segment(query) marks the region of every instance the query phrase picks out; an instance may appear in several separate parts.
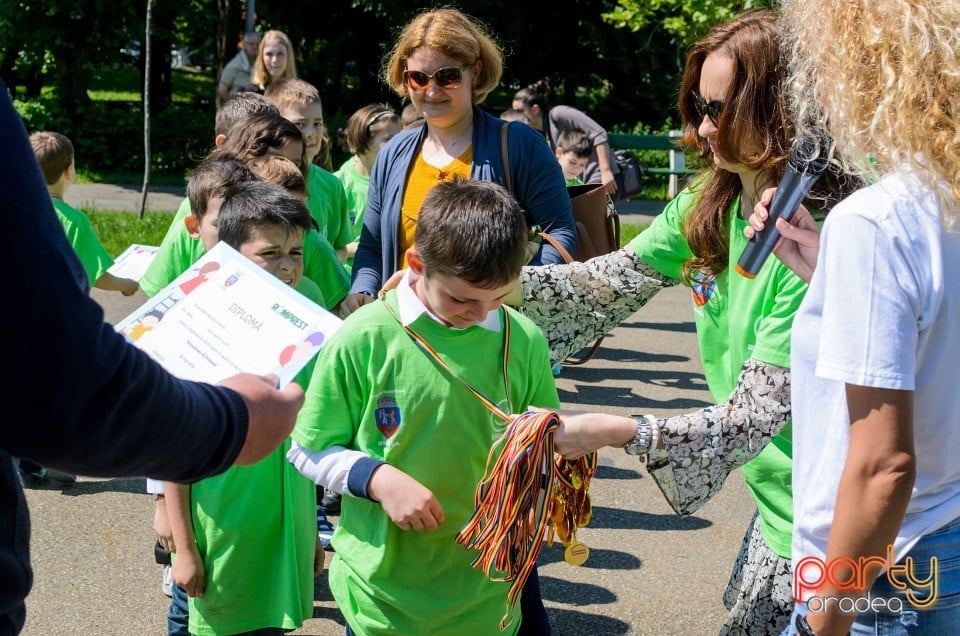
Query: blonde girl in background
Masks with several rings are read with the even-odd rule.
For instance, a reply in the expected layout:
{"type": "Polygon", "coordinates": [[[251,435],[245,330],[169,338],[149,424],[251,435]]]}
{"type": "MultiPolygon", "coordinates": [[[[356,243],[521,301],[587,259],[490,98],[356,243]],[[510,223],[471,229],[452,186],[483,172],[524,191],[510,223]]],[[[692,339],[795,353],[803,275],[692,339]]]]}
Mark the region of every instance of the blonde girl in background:
{"type": "Polygon", "coordinates": [[[251,80],[254,87],[257,92],[263,93],[269,84],[281,78],[298,78],[294,48],[288,36],[280,30],[269,30],[264,35],[261,41],[251,80]]]}

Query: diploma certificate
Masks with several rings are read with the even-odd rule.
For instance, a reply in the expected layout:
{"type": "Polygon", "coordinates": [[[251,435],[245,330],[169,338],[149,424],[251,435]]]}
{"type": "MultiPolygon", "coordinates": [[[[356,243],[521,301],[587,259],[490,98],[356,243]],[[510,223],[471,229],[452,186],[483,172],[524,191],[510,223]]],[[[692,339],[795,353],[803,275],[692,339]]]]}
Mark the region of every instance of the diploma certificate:
{"type": "Polygon", "coordinates": [[[138,281],[142,277],[159,248],[155,246],[151,246],[136,244],[131,245],[116,258],[114,263],[107,271],[115,276],[123,278],[127,278],[138,281]]]}
{"type": "Polygon", "coordinates": [[[341,320],[265,271],[222,241],[148,302],[115,325],[115,329],[174,375],[184,379],[214,383],[240,372],[277,374],[282,389],[312,359],[322,344],[341,324],[341,320]]]}

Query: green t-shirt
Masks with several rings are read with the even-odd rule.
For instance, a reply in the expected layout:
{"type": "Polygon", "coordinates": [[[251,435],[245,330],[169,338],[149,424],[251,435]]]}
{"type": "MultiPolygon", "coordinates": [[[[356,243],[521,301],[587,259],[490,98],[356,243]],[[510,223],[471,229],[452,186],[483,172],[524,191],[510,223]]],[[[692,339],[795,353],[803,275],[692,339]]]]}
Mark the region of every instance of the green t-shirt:
{"type": "Polygon", "coordinates": [[[204,598],[189,598],[189,629],[191,634],[210,635],[245,633],[259,628],[280,627],[291,631],[313,615],[314,585],[313,566],[316,547],[316,487],[285,458],[291,444],[288,439],[264,459],[252,466],[234,466],[218,476],[199,481],[191,486],[191,514],[198,547],[207,575],[204,598]]]}
{"type": "MultiPolygon", "coordinates": [[[[793,319],[808,286],[776,258],[769,258],[753,280],[738,275],[733,268],[747,243],[743,233],[747,222],[736,213],[740,204],[738,197],[728,211],[729,265],[714,281],[698,275],[692,286],[694,316],[705,377],[715,403],[727,403],[735,387],[743,363],[749,358],[785,368],[790,368],[790,332],[793,319]]],[[[792,423],[788,423],[757,457],[742,467],[742,472],[759,509],[763,536],[768,546],[778,555],[789,558],[792,532],[792,423]]],[[[683,222],[696,203],[696,196],[688,189],[680,193],[648,227],[628,245],[643,261],[666,276],[681,279],[681,266],[692,253],[682,232],[683,222]]]]}
{"type": "Polygon", "coordinates": [[[330,172],[315,164],[310,165],[306,181],[306,203],[312,215],[318,223],[321,235],[325,238],[336,248],[341,248],[354,240],[349,216],[346,196],[344,188],[339,179],[330,172]]]}
{"type": "MultiPolygon", "coordinates": [[[[479,553],[465,550],[455,542],[456,535],[474,511],[475,487],[483,476],[490,447],[506,429],[459,380],[452,379],[408,337],[381,301],[363,306],[345,322],[322,348],[292,437],[308,450],[323,450],[337,445],[362,451],[405,472],[432,491],[445,512],[445,522],[433,532],[405,532],[396,527],[378,502],[344,495],[341,516],[333,538],[336,555],[329,572],[330,589],[350,626],[360,634],[419,634],[467,636],[497,634],[499,621],[505,612],[509,583],[492,581],[470,564],[479,553]]],[[[558,409],[559,401],[549,363],[547,343],[537,326],[514,310],[503,308],[512,323],[506,390],[502,369],[504,334],[475,326],[462,330],[449,329],[423,314],[410,326],[431,344],[456,373],[507,412],[521,412],[531,405],[558,409]]],[[[512,624],[503,634],[515,633],[521,617],[517,606],[512,624]]],[[[396,308],[396,292],[390,291],[386,301],[396,308]]]]}
{"type": "Polygon", "coordinates": [[[571,187],[580,185],[584,185],[584,183],[579,177],[575,177],[566,181],[566,186],[571,187]]]}
{"type": "Polygon", "coordinates": [[[96,235],[89,219],[83,212],[74,208],[62,200],[53,198],[53,206],[69,241],[78,257],[86,273],[89,286],[93,286],[97,281],[115,262],[102,244],[96,235]]]}
{"type": "Polygon", "coordinates": [[[342,183],[346,197],[348,214],[352,228],[354,241],[358,240],[363,226],[363,219],[369,186],[369,177],[360,174],[356,167],[357,157],[349,157],[334,174],[342,183]]]}
{"type": "MultiPolygon", "coordinates": [[[[159,247],[158,251],[139,283],[145,294],[152,297],[158,293],[195,262],[205,253],[202,242],[188,233],[183,219],[191,213],[188,199],[184,199],[159,247]]],[[[327,303],[323,306],[330,311],[339,304],[349,291],[350,277],[340,262],[333,247],[315,231],[311,230],[304,236],[304,276],[316,283],[327,303]]]]}

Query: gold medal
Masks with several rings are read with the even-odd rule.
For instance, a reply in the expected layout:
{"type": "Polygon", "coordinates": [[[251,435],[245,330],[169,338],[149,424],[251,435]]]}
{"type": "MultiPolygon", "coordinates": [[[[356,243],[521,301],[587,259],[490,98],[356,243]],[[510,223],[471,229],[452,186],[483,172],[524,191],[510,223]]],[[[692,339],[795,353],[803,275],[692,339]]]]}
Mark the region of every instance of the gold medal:
{"type": "Polygon", "coordinates": [[[566,547],[564,554],[564,558],[567,563],[574,566],[580,566],[586,561],[589,556],[589,549],[587,545],[581,542],[574,540],[566,547]]]}

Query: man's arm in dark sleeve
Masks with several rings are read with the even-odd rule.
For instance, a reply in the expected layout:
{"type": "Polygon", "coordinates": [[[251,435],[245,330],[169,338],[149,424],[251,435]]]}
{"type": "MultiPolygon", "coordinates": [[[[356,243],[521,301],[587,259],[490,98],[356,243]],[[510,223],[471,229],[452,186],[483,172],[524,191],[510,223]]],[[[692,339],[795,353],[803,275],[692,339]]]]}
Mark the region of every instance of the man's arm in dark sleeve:
{"type": "Polygon", "coordinates": [[[4,277],[0,329],[9,376],[0,395],[8,411],[25,414],[0,426],[0,449],[81,474],[100,476],[147,475],[173,481],[192,481],[221,471],[233,463],[243,445],[247,430],[247,409],[239,394],[228,389],[177,380],[132,346],[103,321],[103,310],[88,294],[85,275],[57,219],[25,131],[4,84],[0,80],[0,186],[6,197],[5,217],[0,227],[11,274],[4,277]]]}

